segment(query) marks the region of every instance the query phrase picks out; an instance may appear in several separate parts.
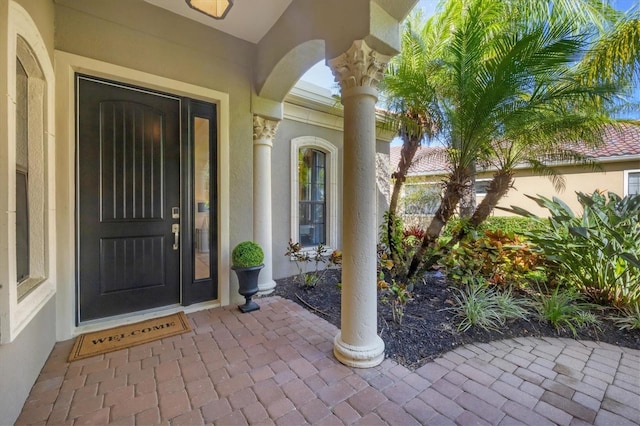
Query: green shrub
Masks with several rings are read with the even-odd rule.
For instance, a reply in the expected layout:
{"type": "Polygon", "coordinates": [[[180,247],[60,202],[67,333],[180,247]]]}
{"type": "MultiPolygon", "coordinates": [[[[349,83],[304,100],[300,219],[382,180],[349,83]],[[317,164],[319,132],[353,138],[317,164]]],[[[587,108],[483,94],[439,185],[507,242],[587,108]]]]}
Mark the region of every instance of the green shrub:
{"type": "MultiPolygon", "coordinates": [[[[521,236],[528,232],[538,229],[541,225],[536,221],[529,218],[516,216],[491,216],[484,221],[478,228],[477,230],[480,234],[484,231],[501,231],[508,234],[512,233],[521,236]]],[[[464,221],[457,217],[449,220],[442,234],[443,237],[450,237],[459,230],[464,223],[464,221]]]]}
{"type": "Polygon", "coordinates": [[[550,272],[555,273],[558,279],[580,290],[597,303],[622,307],[640,303],[640,228],[640,195],[633,195],[622,198],[610,192],[607,197],[597,191],[590,195],[578,192],[577,196],[583,210],[582,216],[576,216],[563,201],[555,197],[551,199],[540,196],[531,198],[539,205],[548,209],[551,215],[548,219],[539,217],[523,209],[513,206],[508,210],[530,218],[545,226],[527,234],[529,238],[545,256],[550,272]]]}
{"type": "MultiPolygon", "coordinates": [[[[390,267],[386,268],[392,277],[397,278],[401,281],[406,278],[408,264],[413,257],[415,252],[419,246],[424,235],[424,231],[417,227],[405,228],[402,219],[399,215],[394,215],[392,223],[391,235],[389,235],[388,228],[388,224],[390,212],[386,210],[383,222],[380,226],[380,249],[383,253],[391,262],[390,267]],[[393,246],[394,253],[390,253],[393,246]]],[[[381,253],[378,253],[379,258],[381,253]]]]}
{"type": "Polygon", "coordinates": [[[264,259],[264,254],[262,248],[256,243],[252,241],[245,241],[238,244],[232,251],[232,262],[234,267],[240,268],[244,268],[258,266],[262,264],[264,259]]]}

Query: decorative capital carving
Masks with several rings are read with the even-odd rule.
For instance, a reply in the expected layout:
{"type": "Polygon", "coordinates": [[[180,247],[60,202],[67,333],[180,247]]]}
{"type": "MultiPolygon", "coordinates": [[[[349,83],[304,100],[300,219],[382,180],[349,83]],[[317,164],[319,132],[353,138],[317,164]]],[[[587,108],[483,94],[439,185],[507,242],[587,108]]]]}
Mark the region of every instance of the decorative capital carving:
{"type": "Polygon", "coordinates": [[[391,58],[377,52],[368,46],[364,40],[355,40],[349,50],[334,59],[327,61],[334,75],[335,81],[339,83],[342,91],[349,88],[361,86],[367,86],[376,88],[383,75],[386,66],[391,58]]]}
{"type": "Polygon", "coordinates": [[[275,138],[275,136],[279,122],[279,121],[267,119],[254,114],[253,119],[253,137],[254,141],[262,139],[267,139],[271,141],[275,138]]]}

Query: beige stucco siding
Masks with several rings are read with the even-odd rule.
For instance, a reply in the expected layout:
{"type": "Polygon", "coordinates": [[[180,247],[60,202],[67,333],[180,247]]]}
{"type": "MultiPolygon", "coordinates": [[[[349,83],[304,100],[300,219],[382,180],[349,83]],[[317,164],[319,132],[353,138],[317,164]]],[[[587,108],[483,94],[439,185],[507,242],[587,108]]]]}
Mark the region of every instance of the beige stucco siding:
{"type": "MultiPolygon", "coordinates": [[[[285,119],[280,123],[273,148],[272,157],[272,190],[273,198],[272,202],[273,234],[273,272],[276,279],[292,275],[296,272],[294,263],[284,256],[291,232],[291,140],[298,137],[309,136],[320,138],[334,145],[338,150],[338,199],[337,214],[340,218],[342,214],[341,206],[342,192],[342,169],[343,137],[341,131],[326,128],[318,127],[303,123],[285,119]]],[[[340,227],[338,227],[338,245],[341,245],[341,236],[340,227]]]]}
{"type": "MultiPolygon", "coordinates": [[[[31,321],[11,343],[0,345],[0,424],[13,424],[20,413],[23,404],[56,340],[55,329],[56,322],[55,309],[55,298],[48,300],[31,321]]],[[[53,59],[54,36],[54,11],[53,2],[48,0],[35,1],[31,0],[20,0],[16,2],[30,14],[50,58],[53,59]]],[[[7,36],[9,0],[0,0],[0,27],[3,33],[0,38],[0,89],[4,100],[7,95],[7,72],[8,62],[6,34],[7,36]]],[[[7,129],[7,104],[5,100],[0,107],[0,128],[7,129]]],[[[0,131],[0,162],[5,161],[7,137],[0,131]]],[[[7,218],[8,197],[0,201],[0,210],[7,218]]],[[[6,219],[0,219],[0,227],[6,232],[6,219]]],[[[1,268],[5,267],[7,258],[0,260],[1,268]]],[[[4,316],[1,321],[8,321],[4,316]]],[[[2,185],[6,185],[5,178],[2,185]]],[[[5,293],[0,292],[3,298],[5,293]]]]}
{"type": "MultiPolygon", "coordinates": [[[[540,195],[548,198],[557,197],[569,205],[572,210],[578,214],[582,211],[575,192],[591,193],[596,190],[615,193],[624,196],[624,171],[640,169],[640,160],[632,159],[631,160],[612,162],[605,162],[595,169],[581,166],[567,166],[557,168],[565,182],[564,190],[556,191],[551,180],[547,177],[536,175],[530,170],[516,170],[513,187],[501,201],[499,207],[509,208],[511,206],[518,206],[540,216],[547,216],[549,211],[540,207],[532,200],[526,197],[540,195]]],[[[442,183],[443,175],[430,175],[428,176],[411,176],[407,178],[406,184],[414,184],[426,182],[431,183],[442,183]]],[[[492,175],[490,172],[478,173],[477,179],[491,179],[492,175]]],[[[495,209],[492,215],[509,217],[510,213],[495,209]]],[[[478,203],[482,202],[483,196],[478,196],[478,203]]]]}
{"type": "MultiPolygon", "coordinates": [[[[556,196],[569,205],[574,212],[580,212],[580,205],[577,200],[575,192],[591,193],[596,190],[616,193],[621,196],[624,194],[624,170],[640,169],[640,160],[611,163],[603,163],[600,170],[595,170],[579,167],[565,167],[560,169],[565,181],[565,189],[559,192],[555,190],[550,179],[532,174],[530,171],[517,171],[514,186],[499,205],[505,208],[514,205],[528,210],[533,213],[546,216],[548,211],[538,206],[534,201],[527,198],[524,194],[533,196],[540,195],[550,198],[556,196]]],[[[494,215],[510,215],[506,212],[496,210],[494,215]]]]}
{"type": "Polygon", "coordinates": [[[24,8],[29,14],[38,28],[38,30],[43,40],[51,60],[53,61],[54,41],[54,7],[53,0],[42,0],[38,1],[28,0],[15,0],[15,2],[24,8]]]}

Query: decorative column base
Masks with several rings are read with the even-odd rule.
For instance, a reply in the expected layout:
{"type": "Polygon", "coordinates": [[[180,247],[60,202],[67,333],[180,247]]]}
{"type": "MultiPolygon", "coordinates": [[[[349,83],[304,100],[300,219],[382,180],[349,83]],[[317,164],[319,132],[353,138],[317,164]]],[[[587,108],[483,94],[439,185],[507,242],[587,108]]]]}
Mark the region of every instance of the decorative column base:
{"type": "Polygon", "coordinates": [[[270,280],[270,281],[259,283],[258,286],[259,292],[258,290],[258,295],[263,296],[270,294],[274,291],[276,286],[276,282],[274,280],[270,280]]]}
{"type": "Polygon", "coordinates": [[[339,332],[334,339],[334,356],[342,363],[348,366],[356,368],[368,368],[378,366],[384,359],[384,352],[385,346],[383,340],[376,334],[375,340],[371,345],[365,346],[356,346],[348,344],[342,341],[341,336],[341,332],[339,332]]]}

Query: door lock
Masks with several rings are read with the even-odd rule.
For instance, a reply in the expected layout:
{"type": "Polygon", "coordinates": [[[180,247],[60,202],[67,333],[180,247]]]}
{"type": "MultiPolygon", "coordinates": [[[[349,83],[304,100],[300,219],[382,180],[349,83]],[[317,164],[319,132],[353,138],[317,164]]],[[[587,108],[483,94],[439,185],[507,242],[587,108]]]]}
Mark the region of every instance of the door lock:
{"type": "Polygon", "coordinates": [[[178,224],[172,224],[172,231],[174,234],[174,239],[173,250],[178,250],[179,248],[179,239],[180,225],[178,224]]]}

